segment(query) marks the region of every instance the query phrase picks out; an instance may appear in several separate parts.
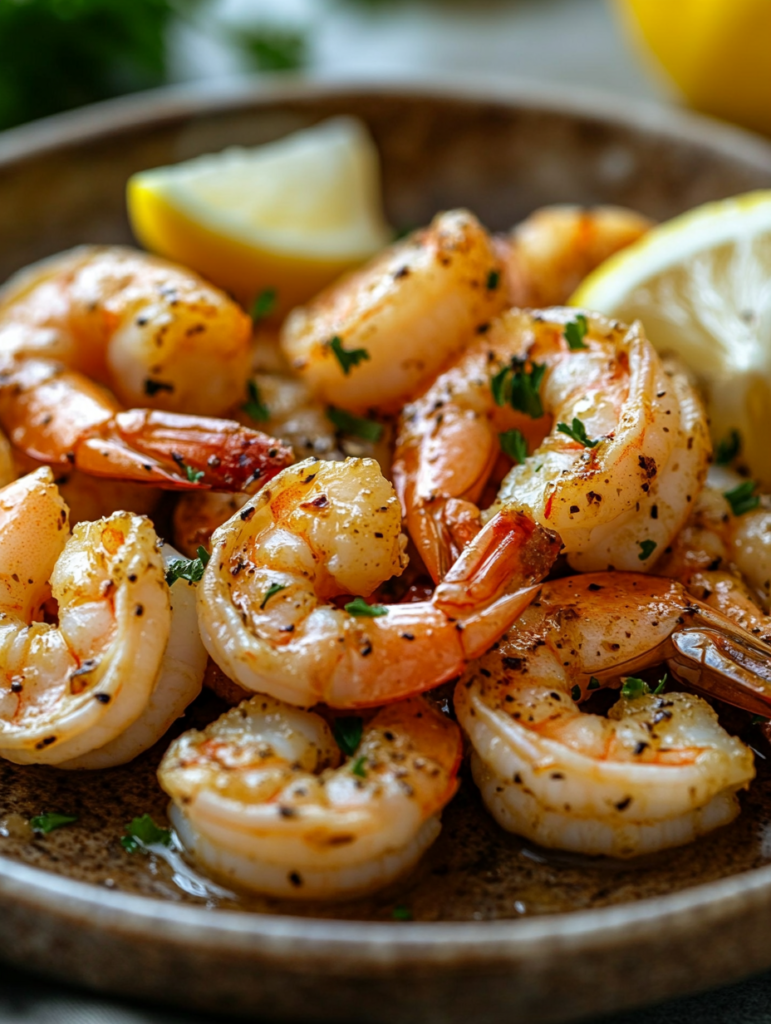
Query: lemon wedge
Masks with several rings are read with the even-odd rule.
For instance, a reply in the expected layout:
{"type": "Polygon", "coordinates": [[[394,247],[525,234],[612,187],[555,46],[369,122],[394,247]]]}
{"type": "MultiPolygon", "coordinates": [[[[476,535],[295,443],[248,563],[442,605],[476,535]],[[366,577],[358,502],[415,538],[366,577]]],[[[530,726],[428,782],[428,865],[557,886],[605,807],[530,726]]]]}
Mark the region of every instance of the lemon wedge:
{"type": "Polygon", "coordinates": [[[706,399],[713,441],[719,442],[738,430],[741,442],[740,461],[767,488],[771,481],[771,191],[762,191],[707,204],[653,229],[640,240],[609,259],[585,279],[570,300],[571,304],[601,312],[628,322],[639,318],[657,351],[677,353],[694,373],[706,399]]]}
{"type": "Polygon", "coordinates": [[[146,249],[190,267],[237,297],[248,307],[261,292],[275,289],[278,313],[306,301],[342,272],[364,261],[393,238],[382,211],[378,153],[363,123],[342,116],[255,148],[235,148],[135,174],[127,184],[127,204],[134,235],[146,249]]]}

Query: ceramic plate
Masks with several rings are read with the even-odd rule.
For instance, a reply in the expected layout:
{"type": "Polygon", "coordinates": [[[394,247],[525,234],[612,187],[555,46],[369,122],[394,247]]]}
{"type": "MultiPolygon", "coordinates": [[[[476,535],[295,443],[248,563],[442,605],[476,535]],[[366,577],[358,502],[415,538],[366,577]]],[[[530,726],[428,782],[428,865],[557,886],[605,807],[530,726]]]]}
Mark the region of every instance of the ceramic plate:
{"type": "MultiPolygon", "coordinates": [[[[256,898],[242,900],[207,883],[178,860],[126,853],[119,841],[126,821],[146,811],[163,821],[166,804],[153,776],[165,742],[129,766],[93,774],[0,764],[0,948],[7,959],[104,990],[274,1020],[408,1022],[560,1021],[708,987],[771,965],[771,776],[761,755],[758,776],[736,823],[689,847],[626,863],[548,853],[501,831],[483,811],[468,776],[444,817],[443,834],[412,877],[366,901],[304,906],[256,898]],[[78,824],[30,840],[22,822],[45,809],[78,814],[78,824]],[[409,906],[414,921],[393,921],[394,907],[409,906]]],[[[229,92],[169,91],[100,106],[0,135],[0,278],[35,259],[81,242],[129,242],[123,197],[126,178],[133,172],[235,144],[255,145],[335,114],[352,113],[367,121],[382,153],[386,202],[391,222],[400,227],[425,223],[437,209],[467,205],[491,228],[504,229],[544,202],[619,203],[663,219],[710,199],[771,185],[771,147],[740,132],[701,119],[524,87],[497,94],[439,88],[407,90],[318,86],[268,88],[245,85],[229,92]]],[[[184,726],[214,718],[220,705],[206,694],[190,712],[184,726]]]]}

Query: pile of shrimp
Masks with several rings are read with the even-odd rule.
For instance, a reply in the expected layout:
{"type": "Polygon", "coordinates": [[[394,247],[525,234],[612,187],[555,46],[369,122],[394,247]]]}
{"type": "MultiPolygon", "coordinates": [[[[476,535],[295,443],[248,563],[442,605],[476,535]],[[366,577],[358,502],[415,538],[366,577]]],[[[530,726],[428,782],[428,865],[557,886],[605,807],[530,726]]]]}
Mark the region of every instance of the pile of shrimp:
{"type": "Polygon", "coordinates": [[[172,740],[157,769],[174,829],[188,856],[228,885],[293,899],[354,897],[384,887],[413,868],[440,833],[442,812],[457,791],[464,760],[488,810],[501,827],[542,846],[626,858],[686,843],[734,819],[754,774],[753,752],[717,718],[725,702],[768,718],[771,705],[771,498],[756,497],[731,467],[715,468],[705,412],[687,372],[656,354],[640,322],[628,325],[564,305],[585,274],[650,228],[647,218],[619,208],[539,210],[505,236],[492,236],[468,210],[446,211],[278,322],[253,322],[234,301],[189,270],[128,248],[81,247],[25,269],[0,290],[0,748],[5,759],[87,771],[124,763],[159,742],[208,681],[231,706],[220,718],[172,740]],[[175,548],[159,539],[171,527],[175,548]]]}

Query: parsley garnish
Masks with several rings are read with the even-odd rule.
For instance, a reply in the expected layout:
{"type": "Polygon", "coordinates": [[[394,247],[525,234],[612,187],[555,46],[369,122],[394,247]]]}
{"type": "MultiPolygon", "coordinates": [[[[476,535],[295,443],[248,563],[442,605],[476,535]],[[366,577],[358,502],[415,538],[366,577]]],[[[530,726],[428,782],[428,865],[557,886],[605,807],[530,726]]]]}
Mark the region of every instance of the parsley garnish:
{"type": "Polygon", "coordinates": [[[488,291],[492,291],[497,289],[500,281],[500,272],[494,268],[488,274],[486,285],[488,291]]]}
{"type": "Polygon", "coordinates": [[[574,416],[571,427],[564,423],[558,423],[557,428],[558,431],[568,436],[578,443],[587,448],[593,448],[599,443],[599,439],[592,440],[587,437],[585,426],[580,419],[574,416]]]}
{"type": "Polygon", "coordinates": [[[277,292],[275,288],[267,288],[260,292],[256,297],[251,308],[250,314],[253,321],[256,323],[270,315],[273,311],[276,304],[277,292]]]}
{"type": "Polygon", "coordinates": [[[404,906],[397,906],[393,908],[392,915],[392,920],[409,921],[413,919],[413,915],[410,909],[404,906]]]}
{"type": "Polygon", "coordinates": [[[597,678],[592,676],[589,681],[587,689],[590,690],[595,690],[601,687],[600,681],[597,678]]]}
{"type": "Polygon", "coordinates": [[[140,817],[135,817],[126,827],[126,833],[120,840],[122,847],[129,852],[133,853],[142,848],[154,845],[170,846],[172,839],[171,830],[157,826],[149,814],[145,814],[140,817]]]}
{"type": "Polygon", "coordinates": [[[46,812],[30,818],[30,825],[34,832],[46,834],[56,829],[73,823],[79,820],[77,816],[69,815],[53,812],[46,812]]]}
{"type": "Polygon", "coordinates": [[[270,412],[268,408],[261,399],[257,384],[252,380],[247,381],[247,391],[248,399],[240,408],[256,422],[264,422],[270,419],[270,412]]]}
{"type": "Polygon", "coordinates": [[[491,378],[491,388],[495,402],[500,407],[508,403],[516,410],[524,413],[537,420],[544,414],[539,392],[543,377],[546,371],[546,364],[530,363],[530,370],[526,369],[527,362],[513,357],[510,362],[491,378]]]}
{"type": "Polygon", "coordinates": [[[583,343],[583,339],[586,335],[588,331],[588,326],[586,318],[583,314],[577,314],[575,320],[566,324],[564,331],[564,337],[571,351],[583,350],[589,347],[583,343]]]}
{"type": "Polygon", "coordinates": [[[356,597],[344,606],[345,611],[355,616],[372,617],[380,617],[388,614],[388,609],[381,605],[376,604],[370,605],[362,597],[356,597]]]}
{"type": "Polygon", "coordinates": [[[332,725],[332,731],[335,739],[341,751],[348,756],[353,756],[361,741],[363,730],[363,719],[355,716],[346,716],[335,719],[332,725]]]}
{"type": "Polygon", "coordinates": [[[511,458],[518,464],[523,464],[527,457],[527,443],[522,433],[517,429],[511,429],[499,434],[499,439],[503,452],[511,458]]]}
{"type": "Polygon", "coordinates": [[[367,773],[365,765],[367,760],[366,755],[361,755],[355,760],[351,766],[352,773],[362,778],[366,778],[367,773]]]}
{"type": "Polygon", "coordinates": [[[729,491],[724,492],[724,496],[730,504],[733,514],[737,516],[744,514],[758,507],[760,500],[759,496],[753,493],[756,487],[755,482],[748,480],[729,491]]]}
{"type": "Polygon", "coordinates": [[[270,585],[266,592],[260,605],[260,610],[264,609],[269,600],[275,595],[287,588],[287,585],[274,584],[270,585]]]}
{"type": "Polygon", "coordinates": [[[357,366],[360,362],[371,359],[369,352],[365,349],[361,348],[349,350],[344,349],[342,339],[336,335],[327,343],[330,347],[337,359],[345,375],[349,374],[351,369],[357,366]]]}
{"type": "Polygon", "coordinates": [[[572,687],[571,692],[571,697],[573,701],[578,702],[581,697],[581,687],[577,684],[572,687]]]}
{"type": "Polygon", "coordinates": [[[383,426],[379,423],[353,414],[333,406],[329,406],[326,413],[327,417],[337,430],[347,434],[361,438],[368,441],[375,442],[379,441],[383,432],[383,426]]]}
{"type": "Polygon", "coordinates": [[[308,36],[303,32],[291,27],[287,28],[277,25],[262,25],[254,28],[243,28],[232,33],[233,40],[241,49],[246,51],[254,66],[261,71],[274,72],[298,70],[306,65],[308,57],[308,36]]]}
{"type": "Polygon", "coordinates": [[[666,672],[663,677],[659,682],[653,691],[648,684],[642,679],[630,676],[624,678],[621,690],[622,695],[629,699],[636,699],[642,696],[650,694],[658,695],[662,692],[668,677],[666,672]]]}
{"type": "Polygon", "coordinates": [[[197,471],[192,467],[183,463],[183,465],[188,480],[193,483],[197,483],[204,478],[204,471],[197,471]]]}
{"type": "Polygon", "coordinates": [[[715,464],[723,466],[729,465],[736,457],[739,453],[741,448],[741,436],[738,430],[732,428],[727,437],[718,442],[715,451],[715,464]]]}
{"type": "Polygon", "coordinates": [[[637,542],[642,551],[638,557],[640,561],[647,560],[657,547],[657,542],[648,539],[637,542]]]}
{"type": "Polygon", "coordinates": [[[178,579],[183,579],[190,583],[198,582],[202,578],[204,570],[210,559],[210,553],[200,545],[197,549],[198,558],[194,559],[175,559],[168,564],[166,575],[166,582],[170,586],[178,579]]]}

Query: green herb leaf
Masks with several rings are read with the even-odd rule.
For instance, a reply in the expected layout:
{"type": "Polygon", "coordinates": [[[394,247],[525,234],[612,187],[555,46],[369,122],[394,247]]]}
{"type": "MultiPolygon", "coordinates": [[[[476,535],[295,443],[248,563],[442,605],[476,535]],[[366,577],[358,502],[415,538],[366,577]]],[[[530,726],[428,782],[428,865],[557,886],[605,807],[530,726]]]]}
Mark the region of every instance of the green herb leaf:
{"type": "Polygon", "coordinates": [[[586,318],[583,314],[577,314],[574,320],[566,324],[564,331],[564,337],[571,351],[584,350],[589,347],[583,343],[583,339],[586,335],[588,331],[588,326],[586,318]]]}
{"type": "Polygon", "coordinates": [[[642,696],[650,693],[650,689],[644,680],[636,677],[628,676],[623,681],[621,692],[624,697],[630,699],[636,699],[642,696]]]}
{"type": "Polygon", "coordinates": [[[46,812],[31,818],[30,823],[31,829],[35,832],[46,834],[64,826],[71,824],[78,821],[78,817],[54,812],[46,812]]]}
{"type": "Polygon", "coordinates": [[[276,305],[277,293],[276,289],[271,287],[263,290],[256,297],[253,303],[250,314],[253,321],[257,323],[270,315],[273,311],[276,305]]]}
{"type": "Polygon", "coordinates": [[[135,817],[126,827],[126,833],[120,841],[123,848],[132,853],[144,847],[155,845],[170,846],[172,839],[171,830],[157,826],[149,814],[145,814],[140,817],[135,817]]]}
{"type": "Polygon", "coordinates": [[[586,448],[593,448],[599,443],[599,439],[591,440],[587,437],[585,426],[580,419],[574,416],[571,427],[564,423],[558,423],[557,428],[558,431],[568,436],[586,448]]]}
{"type": "Polygon", "coordinates": [[[363,730],[363,719],[355,716],[347,716],[334,719],[332,726],[333,735],[341,751],[349,757],[355,753],[361,741],[363,730]]]}
{"type": "Polygon", "coordinates": [[[388,614],[388,610],[385,606],[374,604],[370,606],[362,597],[356,597],[344,606],[345,611],[354,616],[371,617],[380,617],[388,614]]]}
{"type": "Polygon", "coordinates": [[[183,463],[183,465],[188,480],[193,483],[197,483],[204,478],[204,471],[196,471],[190,466],[183,463]]]}
{"type": "Polygon", "coordinates": [[[351,772],[361,778],[366,778],[367,775],[366,766],[367,759],[366,755],[361,755],[351,764],[351,772]]]}
{"type": "Polygon", "coordinates": [[[247,381],[247,389],[248,399],[240,408],[256,422],[266,422],[270,417],[270,411],[266,404],[262,401],[257,384],[252,380],[247,381]]]}
{"type": "Polygon", "coordinates": [[[265,25],[250,29],[242,29],[231,34],[234,43],[246,52],[256,70],[267,72],[296,71],[306,67],[308,60],[308,37],[304,31],[271,25],[265,25]]]}
{"type": "Polygon", "coordinates": [[[638,557],[640,561],[646,561],[657,548],[657,542],[648,539],[637,542],[637,543],[641,549],[641,553],[638,557]]]}
{"type": "Polygon", "coordinates": [[[734,460],[741,450],[741,436],[738,430],[734,429],[729,432],[727,437],[718,442],[715,449],[715,461],[717,465],[727,466],[734,460]]]}
{"type": "Polygon", "coordinates": [[[748,480],[729,491],[723,493],[730,505],[733,513],[736,516],[742,515],[758,507],[760,503],[760,497],[754,494],[756,483],[750,480],[748,480]]]}
{"type": "Polygon", "coordinates": [[[511,429],[498,434],[502,451],[511,458],[518,464],[523,464],[527,457],[527,444],[523,434],[517,429],[511,429]]]}
{"type": "Polygon", "coordinates": [[[374,443],[380,440],[383,432],[383,426],[379,423],[353,414],[333,406],[329,406],[326,413],[327,417],[337,430],[349,435],[357,437],[374,443]]]}
{"type": "Polygon", "coordinates": [[[582,691],[580,686],[576,684],[572,687],[571,692],[571,697],[573,701],[577,702],[580,700],[582,691]]]}
{"type": "Polygon", "coordinates": [[[539,391],[546,369],[546,364],[531,363],[528,370],[527,361],[514,358],[491,378],[491,390],[497,406],[503,406],[508,403],[516,410],[524,413],[534,419],[540,418],[544,413],[539,391]]]}
{"type": "Polygon", "coordinates": [[[404,906],[397,906],[393,908],[392,915],[392,920],[406,921],[410,921],[413,919],[413,915],[410,909],[404,906]]]}
{"type": "Polygon", "coordinates": [[[587,689],[590,690],[595,690],[601,688],[601,683],[597,678],[592,676],[589,681],[587,689]]]}
{"type": "Polygon", "coordinates": [[[356,367],[361,362],[371,359],[369,352],[365,349],[361,348],[349,350],[344,349],[342,339],[336,335],[328,342],[329,347],[336,357],[345,375],[349,374],[352,368],[356,367]]]}
{"type": "Polygon", "coordinates": [[[174,559],[168,564],[166,574],[166,582],[170,587],[177,579],[182,579],[190,583],[201,581],[205,567],[210,559],[210,554],[200,545],[197,550],[198,555],[197,559],[174,559]]]}
{"type": "Polygon", "coordinates": [[[500,280],[500,272],[494,268],[488,274],[486,285],[488,291],[492,291],[498,288],[500,280]]]}
{"type": "Polygon", "coordinates": [[[270,585],[266,592],[260,605],[260,609],[263,610],[270,599],[275,595],[283,590],[287,589],[287,585],[274,584],[270,585]]]}
{"type": "Polygon", "coordinates": [[[664,675],[657,685],[652,691],[653,695],[658,695],[663,692],[666,683],[668,678],[668,673],[665,673],[664,675]]]}

